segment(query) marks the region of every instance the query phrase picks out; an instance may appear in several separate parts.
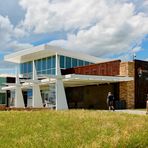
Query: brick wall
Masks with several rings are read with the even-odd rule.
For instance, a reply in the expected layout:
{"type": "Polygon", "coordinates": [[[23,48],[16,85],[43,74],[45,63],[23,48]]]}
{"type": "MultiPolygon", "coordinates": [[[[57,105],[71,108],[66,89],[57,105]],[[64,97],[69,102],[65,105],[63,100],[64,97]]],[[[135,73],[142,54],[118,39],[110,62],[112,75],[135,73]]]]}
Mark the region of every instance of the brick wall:
{"type": "Polygon", "coordinates": [[[62,73],[63,75],[68,74],[75,74],[90,75],[95,75],[110,76],[114,76],[119,75],[120,62],[121,62],[120,60],[116,60],[114,61],[110,61],[102,63],[87,65],[88,66],[83,66],[79,67],[71,68],[63,70],[62,69],[62,73]]]}
{"type": "MultiPolygon", "coordinates": [[[[127,108],[131,109],[135,107],[135,95],[134,97],[135,88],[134,79],[133,81],[125,82],[120,82],[119,87],[119,92],[120,90],[119,96],[121,100],[125,100],[126,102],[127,108]]],[[[124,62],[120,63],[120,76],[127,76],[134,77],[134,62],[124,62]]]]}

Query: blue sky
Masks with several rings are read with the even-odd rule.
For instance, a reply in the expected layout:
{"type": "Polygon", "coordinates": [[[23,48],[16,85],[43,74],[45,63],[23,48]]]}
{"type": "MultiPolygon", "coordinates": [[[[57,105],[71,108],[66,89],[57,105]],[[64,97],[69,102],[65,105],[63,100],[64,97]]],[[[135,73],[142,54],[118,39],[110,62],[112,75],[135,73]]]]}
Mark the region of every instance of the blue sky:
{"type": "Polygon", "coordinates": [[[104,0],[92,0],[90,1],[82,0],[13,0],[0,0],[0,47],[0,73],[6,68],[13,68],[13,65],[11,63],[5,62],[3,60],[4,55],[21,50],[45,43],[53,45],[60,46],[69,50],[74,50],[83,52],[100,57],[105,58],[119,58],[123,60],[131,60],[133,53],[136,53],[136,58],[143,60],[148,60],[148,0],[110,0],[112,1],[104,0]]]}

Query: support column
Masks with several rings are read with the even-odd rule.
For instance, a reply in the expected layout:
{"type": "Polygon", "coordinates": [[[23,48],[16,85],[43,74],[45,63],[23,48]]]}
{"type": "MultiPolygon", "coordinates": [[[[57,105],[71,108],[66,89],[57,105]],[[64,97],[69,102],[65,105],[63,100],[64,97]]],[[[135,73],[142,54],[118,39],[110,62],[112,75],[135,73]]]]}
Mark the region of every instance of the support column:
{"type": "Polygon", "coordinates": [[[17,108],[21,107],[25,107],[24,102],[24,101],[22,93],[21,85],[19,79],[18,69],[17,67],[16,78],[16,82],[15,95],[15,107],[19,107],[17,108]]]}
{"type": "Polygon", "coordinates": [[[64,86],[62,79],[61,71],[60,69],[59,58],[57,54],[56,55],[56,77],[57,75],[56,81],[56,85],[55,83],[56,87],[56,110],[67,110],[68,108],[66,96],[64,86]]]}
{"type": "Polygon", "coordinates": [[[32,107],[43,107],[42,99],[40,91],[40,87],[39,87],[37,74],[35,64],[33,60],[33,82],[34,80],[32,88],[33,93],[32,100],[32,107]]]}
{"type": "MultiPolygon", "coordinates": [[[[124,82],[120,82],[119,85],[119,92],[120,92],[119,96],[121,100],[125,100],[126,102],[126,107],[129,109],[133,109],[135,105],[135,84],[134,80],[132,81],[124,82]]],[[[132,62],[123,62],[121,63],[120,64],[120,76],[125,76],[134,77],[134,63],[132,62]]]]}

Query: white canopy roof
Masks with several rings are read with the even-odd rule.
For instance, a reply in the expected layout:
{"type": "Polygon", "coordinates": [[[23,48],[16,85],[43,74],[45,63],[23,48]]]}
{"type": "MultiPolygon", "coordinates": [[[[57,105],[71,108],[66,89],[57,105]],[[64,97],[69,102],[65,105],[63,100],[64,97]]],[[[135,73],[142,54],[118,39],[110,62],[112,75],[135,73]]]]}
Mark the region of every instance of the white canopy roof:
{"type": "Polygon", "coordinates": [[[27,49],[17,52],[7,55],[3,58],[5,59],[3,60],[16,63],[20,63],[30,61],[37,59],[43,58],[54,55],[56,54],[70,57],[75,58],[82,60],[87,61],[94,63],[98,63],[108,61],[107,59],[103,59],[99,58],[83,53],[73,51],[69,50],[66,50],[62,48],[54,46],[46,45],[39,45],[41,46],[37,46],[27,49]]]}
{"type": "MultiPolygon", "coordinates": [[[[94,85],[109,83],[115,83],[120,82],[131,81],[135,79],[133,77],[129,77],[113,76],[100,76],[88,75],[84,75],[68,74],[70,75],[66,75],[61,77],[63,81],[65,87],[75,87],[79,86],[94,85]]],[[[38,83],[40,85],[50,84],[51,83],[55,83],[58,76],[53,76],[49,77],[45,76],[45,78],[41,80],[36,80],[39,81],[35,83],[38,83]]],[[[24,83],[20,86],[23,88],[27,88],[32,86],[34,82],[33,80],[24,80],[24,83]]],[[[15,89],[16,86],[15,85],[12,85],[4,87],[3,88],[2,90],[8,90],[15,89]]]]}

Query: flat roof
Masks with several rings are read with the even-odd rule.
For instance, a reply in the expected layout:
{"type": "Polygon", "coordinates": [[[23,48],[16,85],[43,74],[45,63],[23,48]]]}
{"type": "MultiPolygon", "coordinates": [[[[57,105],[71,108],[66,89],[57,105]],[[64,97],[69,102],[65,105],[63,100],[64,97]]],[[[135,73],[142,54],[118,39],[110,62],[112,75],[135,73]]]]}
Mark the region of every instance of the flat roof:
{"type": "Polygon", "coordinates": [[[109,61],[109,59],[104,59],[93,56],[80,52],[73,51],[61,48],[62,47],[48,45],[44,44],[46,45],[35,46],[31,48],[19,51],[5,56],[4,59],[6,61],[12,62],[15,63],[21,63],[34,60],[43,58],[54,55],[56,54],[70,57],[75,58],[86,61],[94,63],[100,63],[102,62],[109,61]]]}

